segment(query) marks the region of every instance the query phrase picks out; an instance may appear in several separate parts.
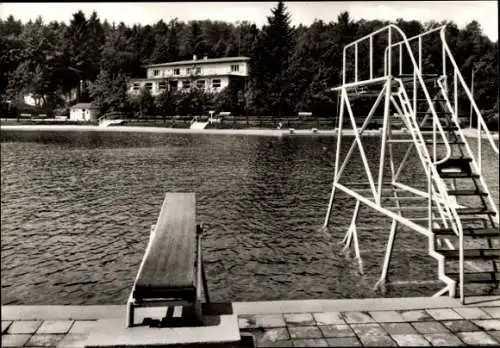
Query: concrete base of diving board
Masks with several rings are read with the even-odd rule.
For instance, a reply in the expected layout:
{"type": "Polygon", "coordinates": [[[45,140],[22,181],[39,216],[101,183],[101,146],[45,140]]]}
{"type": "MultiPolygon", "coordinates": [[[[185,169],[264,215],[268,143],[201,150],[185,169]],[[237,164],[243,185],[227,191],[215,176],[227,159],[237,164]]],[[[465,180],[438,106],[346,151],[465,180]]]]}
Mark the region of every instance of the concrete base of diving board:
{"type": "Polygon", "coordinates": [[[185,315],[175,315],[175,310],[166,313],[156,326],[193,326],[208,325],[202,313],[202,287],[206,303],[210,303],[203,263],[201,247],[202,227],[196,224],[195,217],[196,204],[194,193],[166,193],[157,222],[151,229],[149,242],[127,304],[127,328],[144,323],[135,321],[135,310],[140,307],[167,306],[171,309],[178,307],[185,315]]]}
{"type": "Polygon", "coordinates": [[[145,326],[141,326],[129,328],[124,327],[122,319],[101,319],[97,321],[97,329],[90,334],[84,347],[139,347],[152,346],[156,347],[163,346],[180,346],[227,347],[239,347],[241,339],[238,326],[237,314],[231,315],[220,315],[218,325],[195,327],[153,328],[145,326]]]}

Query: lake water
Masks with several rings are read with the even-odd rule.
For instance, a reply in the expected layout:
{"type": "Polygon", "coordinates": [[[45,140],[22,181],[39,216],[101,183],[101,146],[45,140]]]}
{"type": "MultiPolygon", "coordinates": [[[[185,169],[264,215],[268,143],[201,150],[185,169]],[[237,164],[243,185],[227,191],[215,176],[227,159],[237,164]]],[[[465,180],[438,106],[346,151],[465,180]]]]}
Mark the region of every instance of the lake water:
{"type": "MultiPolygon", "coordinates": [[[[332,161],[336,142],[334,137],[277,137],[210,135],[185,135],[87,132],[34,132],[2,131],[1,156],[1,304],[122,304],[126,302],[149,238],[150,225],[156,222],[165,191],[196,192],[198,221],[207,227],[203,247],[210,292],[213,301],[337,298],[361,298],[383,296],[428,296],[440,288],[439,284],[393,285],[383,294],[372,289],[380,273],[388,232],[388,221],[366,208],[361,209],[359,235],[365,274],[359,274],[357,263],[350,254],[343,254],[340,244],[351,218],[354,202],[345,195],[336,197],[330,227],[326,233],[321,229],[328,202],[333,174],[332,161]]],[[[436,263],[427,254],[427,240],[416,233],[403,232],[396,240],[390,280],[436,280],[436,263]]],[[[490,189],[498,203],[498,156],[487,152],[490,189]]],[[[360,161],[353,160],[351,169],[344,174],[349,181],[365,180],[360,161]]],[[[370,145],[365,149],[374,169],[378,160],[378,139],[374,137],[367,140],[370,145]]],[[[421,180],[420,174],[410,169],[406,175],[413,183],[421,180]]]]}

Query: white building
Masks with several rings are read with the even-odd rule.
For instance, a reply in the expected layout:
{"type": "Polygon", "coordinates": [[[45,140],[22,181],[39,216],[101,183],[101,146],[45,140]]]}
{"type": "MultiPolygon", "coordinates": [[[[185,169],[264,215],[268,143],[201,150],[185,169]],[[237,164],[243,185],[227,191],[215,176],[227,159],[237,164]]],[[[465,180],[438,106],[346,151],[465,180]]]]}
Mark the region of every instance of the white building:
{"type": "Polygon", "coordinates": [[[133,79],[129,82],[128,93],[133,94],[139,94],[141,89],[145,88],[150,90],[152,95],[156,95],[161,93],[166,89],[174,91],[176,90],[187,91],[194,87],[202,89],[208,92],[219,92],[226,87],[233,81],[240,81],[248,77],[248,62],[250,58],[246,57],[230,57],[209,59],[206,57],[199,59],[194,55],[192,60],[147,65],[147,78],[133,79]]]}
{"type": "Polygon", "coordinates": [[[69,108],[71,109],[70,110],[70,120],[73,121],[88,121],[95,120],[96,116],[97,108],[90,103],[79,103],[69,108]]]}

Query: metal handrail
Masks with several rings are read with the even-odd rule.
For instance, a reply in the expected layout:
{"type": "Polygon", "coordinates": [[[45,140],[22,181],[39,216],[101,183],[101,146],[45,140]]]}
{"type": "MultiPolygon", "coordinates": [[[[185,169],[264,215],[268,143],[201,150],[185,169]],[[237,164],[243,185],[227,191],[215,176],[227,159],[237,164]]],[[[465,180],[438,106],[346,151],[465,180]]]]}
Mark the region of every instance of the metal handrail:
{"type": "MultiPolygon", "coordinates": [[[[457,126],[459,135],[461,139],[465,145],[465,149],[472,160],[471,164],[473,169],[475,173],[480,173],[480,169],[475,160],[474,159],[473,153],[464,135],[456,117],[454,117],[453,120],[457,126]]],[[[479,179],[482,186],[487,192],[487,198],[490,204],[490,208],[496,212],[496,221],[498,221],[499,216],[497,208],[495,203],[490,192],[486,183],[484,180],[483,175],[479,175],[479,179]]],[[[445,92],[445,88],[441,81],[442,80],[438,80],[438,84],[440,87],[447,106],[450,112],[453,114],[453,109],[450,101],[448,97],[445,92]]],[[[477,140],[480,141],[480,139],[477,140]]]]}
{"type": "MultiPolygon", "coordinates": [[[[493,138],[491,134],[469,89],[463,78],[455,61],[452,54],[450,49],[446,41],[445,34],[446,26],[443,26],[440,32],[440,36],[442,43],[443,47],[443,51],[447,53],[448,58],[449,58],[454,70],[454,77],[459,79],[474,110],[478,119],[478,162],[480,173],[481,171],[481,130],[485,130],[484,131],[491,146],[495,153],[499,154],[499,150],[495,143],[493,138]]],[[[456,80],[455,83],[455,100],[457,100],[457,91],[456,80]]],[[[456,118],[459,115],[455,115],[456,118]]]]}
{"type": "MultiPolygon", "coordinates": [[[[427,174],[436,179],[434,181],[438,189],[439,197],[447,204],[444,204],[447,212],[448,218],[455,233],[459,238],[459,259],[460,299],[463,304],[464,297],[463,285],[464,271],[463,238],[463,227],[459,216],[454,205],[452,204],[446,188],[439,175],[435,166],[429,165],[428,168],[431,171],[427,174]]],[[[424,155],[430,160],[431,158],[427,148],[423,147],[424,155]]],[[[405,98],[409,99],[403,86],[402,90],[405,98]]],[[[420,132],[415,132],[419,137],[423,139],[420,132]]],[[[438,200],[434,199],[436,204],[440,204],[438,200]]],[[[431,208],[428,213],[431,217],[431,208]]],[[[420,149],[416,147],[418,152],[420,153],[420,149]]],[[[405,115],[411,118],[411,113],[410,115],[405,115]]],[[[432,200],[431,196],[429,196],[429,200],[432,200]]],[[[409,131],[413,132],[413,128],[409,131]]],[[[430,192],[432,192],[432,188],[430,188],[430,192]]],[[[429,203],[430,207],[431,203],[429,203]]]]}
{"type": "MultiPolygon", "coordinates": [[[[413,65],[413,69],[416,76],[418,77],[419,83],[425,95],[426,100],[429,104],[429,108],[434,118],[446,148],[446,154],[442,159],[438,161],[434,158],[434,164],[439,164],[443,163],[451,157],[451,148],[440,122],[429,94],[421,75],[421,70],[417,63],[405,34],[399,27],[393,24],[390,24],[344,46],[343,53],[343,73],[342,77],[343,83],[341,87],[333,90],[382,81],[386,78],[391,75],[392,68],[390,55],[386,56],[384,52],[384,77],[373,78],[373,59],[372,55],[373,49],[373,37],[381,32],[388,31],[388,45],[385,52],[390,51],[393,45],[391,41],[392,37],[391,33],[391,29],[395,30],[400,34],[403,39],[397,43],[402,46],[404,43],[411,61],[413,65]],[[370,73],[370,80],[364,81],[358,81],[358,63],[357,65],[358,57],[357,44],[368,39],[370,40],[370,53],[369,57],[370,73]],[[346,84],[346,50],[353,45],[355,46],[355,81],[351,83],[346,84]]],[[[419,60],[421,60],[421,54],[419,54],[419,60]]],[[[437,32],[437,28],[432,30],[437,32]]],[[[422,36],[427,33],[424,33],[419,35],[422,36]]],[[[415,39],[416,37],[411,38],[415,39]]]]}
{"type": "MultiPolygon", "coordinates": [[[[446,76],[446,58],[448,58],[452,64],[454,76],[459,80],[475,112],[478,119],[478,139],[481,139],[481,130],[484,131],[491,146],[495,153],[499,154],[499,150],[485,122],[468,86],[462,76],[445,38],[447,25],[443,25],[425,32],[406,39],[409,42],[419,38],[419,67],[422,72],[421,59],[421,38],[435,32],[439,31],[441,40],[443,53],[442,57],[443,61],[443,76],[446,76]]],[[[385,50],[384,55],[384,59],[391,47],[401,46],[406,41],[401,39],[401,41],[388,45],[385,50]]],[[[479,168],[481,168],[481,152],[478,150],[479,168]]],[[[478,140],[478,148],[480,146],[478,140]]],[[[455,95],[457,92],[455,88],[455,95]]],[[[456,118],[459,115],[455,115],[456,118]]]]}

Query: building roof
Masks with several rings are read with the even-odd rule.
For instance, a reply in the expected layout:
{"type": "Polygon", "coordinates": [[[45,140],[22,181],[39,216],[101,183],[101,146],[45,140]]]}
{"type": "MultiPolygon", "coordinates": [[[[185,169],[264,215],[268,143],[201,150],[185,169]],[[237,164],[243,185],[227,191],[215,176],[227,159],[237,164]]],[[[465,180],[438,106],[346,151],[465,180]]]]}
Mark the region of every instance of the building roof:
{"type": "Polygon", "coordinates": [[[72,109],[82,108],[85,109],[93,109],[97,108],[97,107],[90,103],[79,103],[69,107],[72,109]]]}
{"type": "Polygon", "coordinates": [[[236,61],[247,61],[251,59],[248,57],[240,56],[238,57],[230,57],[216,58],[204,59],[188,60],[172,62],[155,64],[146,65],[145,67],[147,68],[156,67],[171,66],[184,65],[203,64],[212,63],[231,62],[236,61]]]}

